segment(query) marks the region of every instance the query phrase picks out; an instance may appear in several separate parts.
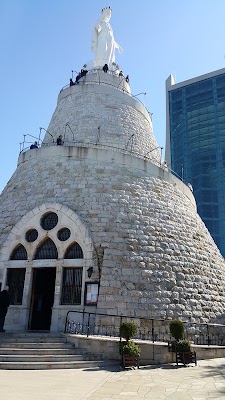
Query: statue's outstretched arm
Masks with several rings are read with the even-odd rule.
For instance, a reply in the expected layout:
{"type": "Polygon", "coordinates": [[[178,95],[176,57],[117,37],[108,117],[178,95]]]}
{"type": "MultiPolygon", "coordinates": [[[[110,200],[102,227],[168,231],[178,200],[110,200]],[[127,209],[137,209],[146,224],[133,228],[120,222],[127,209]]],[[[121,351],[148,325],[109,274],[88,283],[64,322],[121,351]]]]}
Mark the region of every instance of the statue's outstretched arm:
{"type": "Polygon", "coordinates": [[[123,53],[123,49],[116,41],[115,43],[115,48],[117,48],[119,52],[119,53],[123,53]]]}

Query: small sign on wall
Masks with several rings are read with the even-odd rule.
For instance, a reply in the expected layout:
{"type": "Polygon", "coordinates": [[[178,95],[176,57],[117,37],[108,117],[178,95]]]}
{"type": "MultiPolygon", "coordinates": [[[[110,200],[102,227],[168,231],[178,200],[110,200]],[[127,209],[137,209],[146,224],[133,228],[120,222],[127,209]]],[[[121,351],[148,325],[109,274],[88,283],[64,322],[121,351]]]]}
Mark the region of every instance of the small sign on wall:
{"type": "Polygon", "coordinates": [[[97,282],[86,282],[85,285],[85,305],[96,305],[98,301],[99,287],[99,283],[97,282]]]}

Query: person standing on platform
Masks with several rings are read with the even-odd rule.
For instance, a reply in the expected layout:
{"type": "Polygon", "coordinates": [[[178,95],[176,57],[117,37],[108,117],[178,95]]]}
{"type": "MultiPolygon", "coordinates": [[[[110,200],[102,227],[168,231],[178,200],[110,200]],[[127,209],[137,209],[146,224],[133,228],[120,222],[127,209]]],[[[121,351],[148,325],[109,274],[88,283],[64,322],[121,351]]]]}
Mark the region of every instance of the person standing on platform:
{"type": "Polygon", "coordinates": [[[5,332],[4,328],[3,330],[6,315],[8,310],[8,308],[10,304],[9,289],[9,287],[7,286],[5,286],[4,290],[0,292],[0,332],[5,332]]]}
{"type": "Polygon", "coordinates": [[[106,64],[105,64],[102,69],[103,69],[104,72],[107,73],[109,68],[108,69],[108,65],[106,64]]]}
{"type": "Polygon", "coordinates": [[[33,143],[30,147],[30,149],[33,149],[38,148],[38,144],[36,140],[34,143],[34,145],[33,143]]]}
{"type": "Polygon", "coordinates": [[[62,135],[58,135],[60,136],[57,138],[57,145],[63,145],[64,143],[62,139],[62,135]]]}

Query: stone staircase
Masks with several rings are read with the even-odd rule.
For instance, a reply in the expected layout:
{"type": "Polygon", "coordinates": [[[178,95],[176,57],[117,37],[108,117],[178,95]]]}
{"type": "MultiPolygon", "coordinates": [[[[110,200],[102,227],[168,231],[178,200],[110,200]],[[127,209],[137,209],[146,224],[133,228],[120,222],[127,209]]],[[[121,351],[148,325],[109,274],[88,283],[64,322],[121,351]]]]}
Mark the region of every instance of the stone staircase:
{"type": "Polygon", "coordinates": [[[25,370],[32,369],[54,369],[97,368],[111,365],[115,365],[115,362],[105,361],[101,359],[101,354],[98,358],[96,355],[87,354],[85,349],[76,349],[73,344],[68,343],[65,335],[45,333],[5,333],[0,335],[0,369],[25,370]]]}

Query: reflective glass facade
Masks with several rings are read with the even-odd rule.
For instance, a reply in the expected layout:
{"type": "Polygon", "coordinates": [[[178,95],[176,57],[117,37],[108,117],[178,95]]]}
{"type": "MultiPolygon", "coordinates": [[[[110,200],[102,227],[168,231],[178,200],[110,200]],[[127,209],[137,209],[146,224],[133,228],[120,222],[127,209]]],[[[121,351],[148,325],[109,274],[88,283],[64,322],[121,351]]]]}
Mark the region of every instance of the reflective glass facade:
{"type": "Polygon", "coordinates": [[[189,81],[185,83],[172,86],[168,89],[168,98],[169,126],[171,169],[177,173],[184,181],[192,184],[197,205],[198,212],[211,234],[224,257],[225,257],[225,70],[220,74],[216,73],[207,78],[199,77],[199,80],[189,81]]]}

